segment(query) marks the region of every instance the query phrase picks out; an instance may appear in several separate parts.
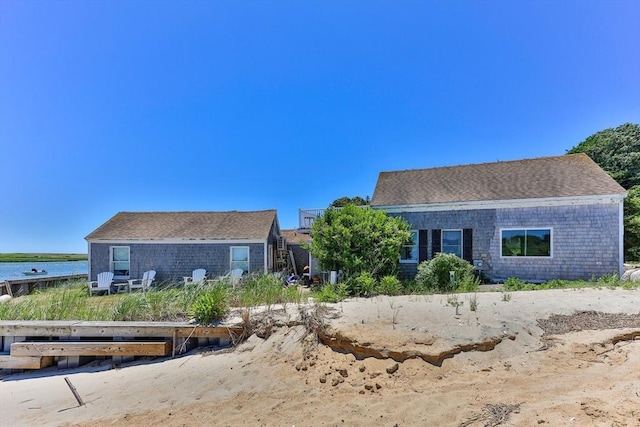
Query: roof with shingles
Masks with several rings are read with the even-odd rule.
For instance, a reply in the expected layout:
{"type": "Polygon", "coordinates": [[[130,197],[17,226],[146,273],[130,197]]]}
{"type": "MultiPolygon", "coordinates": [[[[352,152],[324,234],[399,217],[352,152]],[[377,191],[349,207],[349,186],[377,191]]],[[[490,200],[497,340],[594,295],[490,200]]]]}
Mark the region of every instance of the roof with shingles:
{"type": "Polygon", "coordinates": [[[174,239],[201,240],[232,240],[236,239],[249,240],[267,239],[276,218],[276,210],[242,212],[238,211],[218,212],[122,212],[118,213],[87,236],[85,240],[151,240],[174,239]]]}
{"type": "Polygon", "coordinates": [[[625,190],[590,158],[585,153],[560,156],[445,167],[387,172],[380,172],[371,204],[375,206],[415,205],[460,202],[509,200],[625,194],[625,190]]]}
{"type": "Polygon", "coordinates": [[[293,229],[285,229],[281,231],[281,236],[283,236],[289,244],[299,244],[308,242],[312,239],[309,233],[302,233],[297,230],[293,229]]]}

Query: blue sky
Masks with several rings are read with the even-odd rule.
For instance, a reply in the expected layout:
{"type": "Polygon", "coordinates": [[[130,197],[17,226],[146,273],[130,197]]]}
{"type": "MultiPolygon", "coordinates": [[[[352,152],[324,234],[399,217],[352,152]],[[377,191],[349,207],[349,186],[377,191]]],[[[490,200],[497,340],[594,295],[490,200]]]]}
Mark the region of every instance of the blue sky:
{"type": "Polygon", "coordinates": [[[385,171],[561,155],[596,131],[629,122],[640,123],[640,2],[636,1],[260,1],[1,1],[0,6],[0,252],[86,252],[85,236],[119,211],[209,211],[277,209],[282,228],[296,228],[298,208],[326,208],[335,198],[372,195],[379,171],[385,171]]]}

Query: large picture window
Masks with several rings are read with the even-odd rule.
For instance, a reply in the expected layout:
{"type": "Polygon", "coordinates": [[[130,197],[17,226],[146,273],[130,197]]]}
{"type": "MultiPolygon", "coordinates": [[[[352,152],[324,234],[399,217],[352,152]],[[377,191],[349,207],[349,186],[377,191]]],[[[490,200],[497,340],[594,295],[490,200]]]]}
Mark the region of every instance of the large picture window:
{"type": "Polygon", "coordinates": [[[230,266],[231,270],[241,268],[245,274],[249,272],[249,247],[243,246],[241,247],[231,247],[231,261],[230,266]]]}
{"type": "Polygon", "coordinates": [[[412,231],[411,233],[412,243],[407,245],[402,246],[401,250],[400,259],[400,263],[417,263],[418,259],[418,231],[412,231]]]}
{"type": "Polygon", "coordinates": [[[552,252],[551,229],[505,229],[501,231],[501,237],[502,257],[551,257],[552,252]]]}
{"type": "Polygon", "coordinates": [[[130,247],[111,247],[111,270],[114,274],[114,278],[128,278],[130,273],[130,247]]]}
{"type": "Polygon", "coordinates": [[[461,258],[462,258],[462,244],[463,240],[462,235],[462,230],[442,230],[442,241],[441,252],[453,254],[461,258]]]}

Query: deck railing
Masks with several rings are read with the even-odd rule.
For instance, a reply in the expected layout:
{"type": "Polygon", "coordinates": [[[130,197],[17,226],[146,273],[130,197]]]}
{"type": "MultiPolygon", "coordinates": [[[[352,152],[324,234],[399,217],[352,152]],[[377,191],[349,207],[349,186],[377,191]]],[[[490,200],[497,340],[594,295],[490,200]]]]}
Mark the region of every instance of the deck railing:
{"type": "Polygon", "coordinates": [[[324,208],[317,209],[299,209],[299,230],[310,230],[314,220],[318,217],[323,215],[326,209],[324,208]]]}

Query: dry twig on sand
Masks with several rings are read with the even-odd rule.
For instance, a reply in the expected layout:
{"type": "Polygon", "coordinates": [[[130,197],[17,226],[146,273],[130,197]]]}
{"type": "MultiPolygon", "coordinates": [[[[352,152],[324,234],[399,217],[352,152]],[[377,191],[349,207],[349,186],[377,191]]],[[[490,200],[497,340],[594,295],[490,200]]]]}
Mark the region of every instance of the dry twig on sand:
{"type": "Polygon", "coordinates": [[[459,427],[464,427],[469,426],[477,422],[482,422],[485,427],[494,427],[507,422],[512,412],[518,412],[520,408],[520,404],[506,404],[486,404],[481,413],[466,421],[461,423],[459,427]]]}
{"type": "Polygon", "coordinates": [[[570,315],[552,315],[547,319],[538,319],[537,322],[539,327],[544,330],[545,335],[556,335],[585,330],[619,329],[624,328],[635,328],[640,327],[640,314],[605,313],[593,311],[580,311],[570,315]]]}

